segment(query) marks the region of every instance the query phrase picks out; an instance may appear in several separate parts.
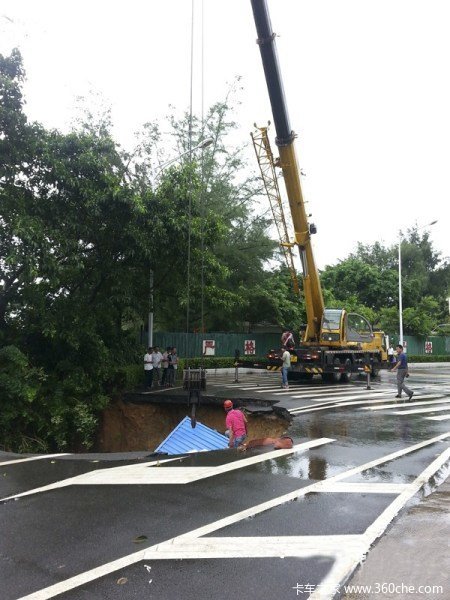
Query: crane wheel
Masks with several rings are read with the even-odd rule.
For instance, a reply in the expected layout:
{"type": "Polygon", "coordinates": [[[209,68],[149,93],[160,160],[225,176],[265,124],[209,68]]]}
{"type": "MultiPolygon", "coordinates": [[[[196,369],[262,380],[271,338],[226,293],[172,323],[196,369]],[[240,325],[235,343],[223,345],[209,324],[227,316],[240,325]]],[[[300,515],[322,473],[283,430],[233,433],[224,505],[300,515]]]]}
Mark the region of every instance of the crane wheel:
{"type": "MultiPolygon", "coordinates": [[[[344,383],[349,383],[351,380],[352,373],[350,372],[344,372],[346,373],[342,373],[340,377],[340,381],[344,383]]],[[[345,361],[345,366],[351,366],[352,362],[350,358],[347,358],[345,361]]]]}

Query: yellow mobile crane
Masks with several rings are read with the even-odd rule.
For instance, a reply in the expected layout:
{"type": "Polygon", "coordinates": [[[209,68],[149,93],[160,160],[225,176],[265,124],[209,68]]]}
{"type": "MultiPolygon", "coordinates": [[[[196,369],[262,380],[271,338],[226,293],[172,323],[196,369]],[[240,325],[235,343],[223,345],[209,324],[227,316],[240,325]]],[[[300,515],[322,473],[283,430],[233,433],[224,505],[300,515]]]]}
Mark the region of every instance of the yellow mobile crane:
{"type": "MultiPolygon", "coordinates": [[[[266,128],[261,128],[252,136],[265,187],[270,199],[280,237],[282,248],[290,250],[285,255],[295,287],[296,283],[290,261],[292,257],[290,253],[293,246],[298,247],[302,270],[303,293],[306,307],[307,323],[300,333],[300,342],[292,351],[292,364],[289,379],[308,379],[320,373],[324,379],[337,380],[348,380],[352,372],[366,371],[369,367],[373,375],[387,366],[387,344],[383,332],[373,332],[369,322],[359,314],[349,313],[343,309],[325,308],[318,270],[315,263],[311,240],[311,235],[317,232],[315,226],[309,223],[302,192],[299,169],[295,149],[295,133],[291,130],[277,55],[275,37],[272,29],[266,0],[251,0],[261,56],[274,120],[279,158],[274,158],[271,150],[266,128]],[[276,177],[276,168],[281,168],[283,175],[294,231],[294,241],[286,240],[287,229],[276,177]],[[282,215],[276,219],[276,210],[282,215]],[[279,227],[279,223],[284,224],[284,229],[279,227]]],[[[280,353],[272,351],[269,355],[272,365],[280,365],[280,353]]]]}

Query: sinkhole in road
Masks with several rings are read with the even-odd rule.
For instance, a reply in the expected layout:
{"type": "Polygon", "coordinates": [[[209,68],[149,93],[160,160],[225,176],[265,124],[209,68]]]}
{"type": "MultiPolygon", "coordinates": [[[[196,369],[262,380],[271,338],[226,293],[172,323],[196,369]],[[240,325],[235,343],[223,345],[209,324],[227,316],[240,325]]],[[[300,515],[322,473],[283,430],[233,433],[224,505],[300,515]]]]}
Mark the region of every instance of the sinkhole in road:
{"type": "MultiPolygon", "coordinates": [[[[187,402],[177,404],[169,403],[139,403],[125,402],[119,399],[106,408],[103,413],[95,445],[98,452],[108,452],[153,451],[169,434],[189,412],[187,402]]],[[[246,413],[248,421],[248,440],[269,437],[279,437],[287,432],[291,419],[287,411],[273,410],[267,410],[260,412],[254,410],[250,413],[246,413]]],[[[199,406],[196,413],[197,421],[221,433],[225,432],[225,414],[221,405],[211,405],[206,403],[199,406]]]]}

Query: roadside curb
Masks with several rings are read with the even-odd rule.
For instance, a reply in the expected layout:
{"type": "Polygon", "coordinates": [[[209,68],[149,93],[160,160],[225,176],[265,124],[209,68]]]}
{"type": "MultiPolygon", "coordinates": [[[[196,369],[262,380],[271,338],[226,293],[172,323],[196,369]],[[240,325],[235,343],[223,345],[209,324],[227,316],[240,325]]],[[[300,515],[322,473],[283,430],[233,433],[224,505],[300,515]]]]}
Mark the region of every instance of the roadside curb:
{"type": "Polygon", "coordinates": [[[427,369],[430,368],[434,369],[439,368],[450,368],[450,362],[437,362],[433,363],[433,362],[422,363],[418,362],[420,363],[409,363],[410,368],[411,367],[418,368],[423,368],[427,369]]]}
{"type": "Polygon", "coordinates": [[[440,597],[447,597],[449,590],[445,575],[450,569],[450,556],[445,551],[450,533],[450,523],[448,516],[450,501],[450,478],[448,477],[431,494],[423,498],[416,505],[412,506],[393,523],[391,527],[369,552],[367,558],[346,582],[342,600],[370,600],[376,589],[387,599],[396,598],[413,599],[428,598],[434,595],[429,588],[433,586],[439,586],[440,590],[434,589],[440,597]]]}

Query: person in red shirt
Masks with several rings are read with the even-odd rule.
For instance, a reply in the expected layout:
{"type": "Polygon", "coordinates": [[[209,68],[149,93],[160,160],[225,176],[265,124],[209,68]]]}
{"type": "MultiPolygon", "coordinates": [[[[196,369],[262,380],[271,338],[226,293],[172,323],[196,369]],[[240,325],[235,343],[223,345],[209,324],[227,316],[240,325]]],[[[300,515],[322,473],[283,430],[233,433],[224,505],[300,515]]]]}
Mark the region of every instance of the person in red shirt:
{"type": "Polygon", "coordinates": [[[231,400],[225,400],[224,405],[224,409],[226,412],[226,425],[229,437],[229,448],[236,448],[242,444],[247,437],[247,420],[242,411],[233,408],[233,404],[231,400]]]}

